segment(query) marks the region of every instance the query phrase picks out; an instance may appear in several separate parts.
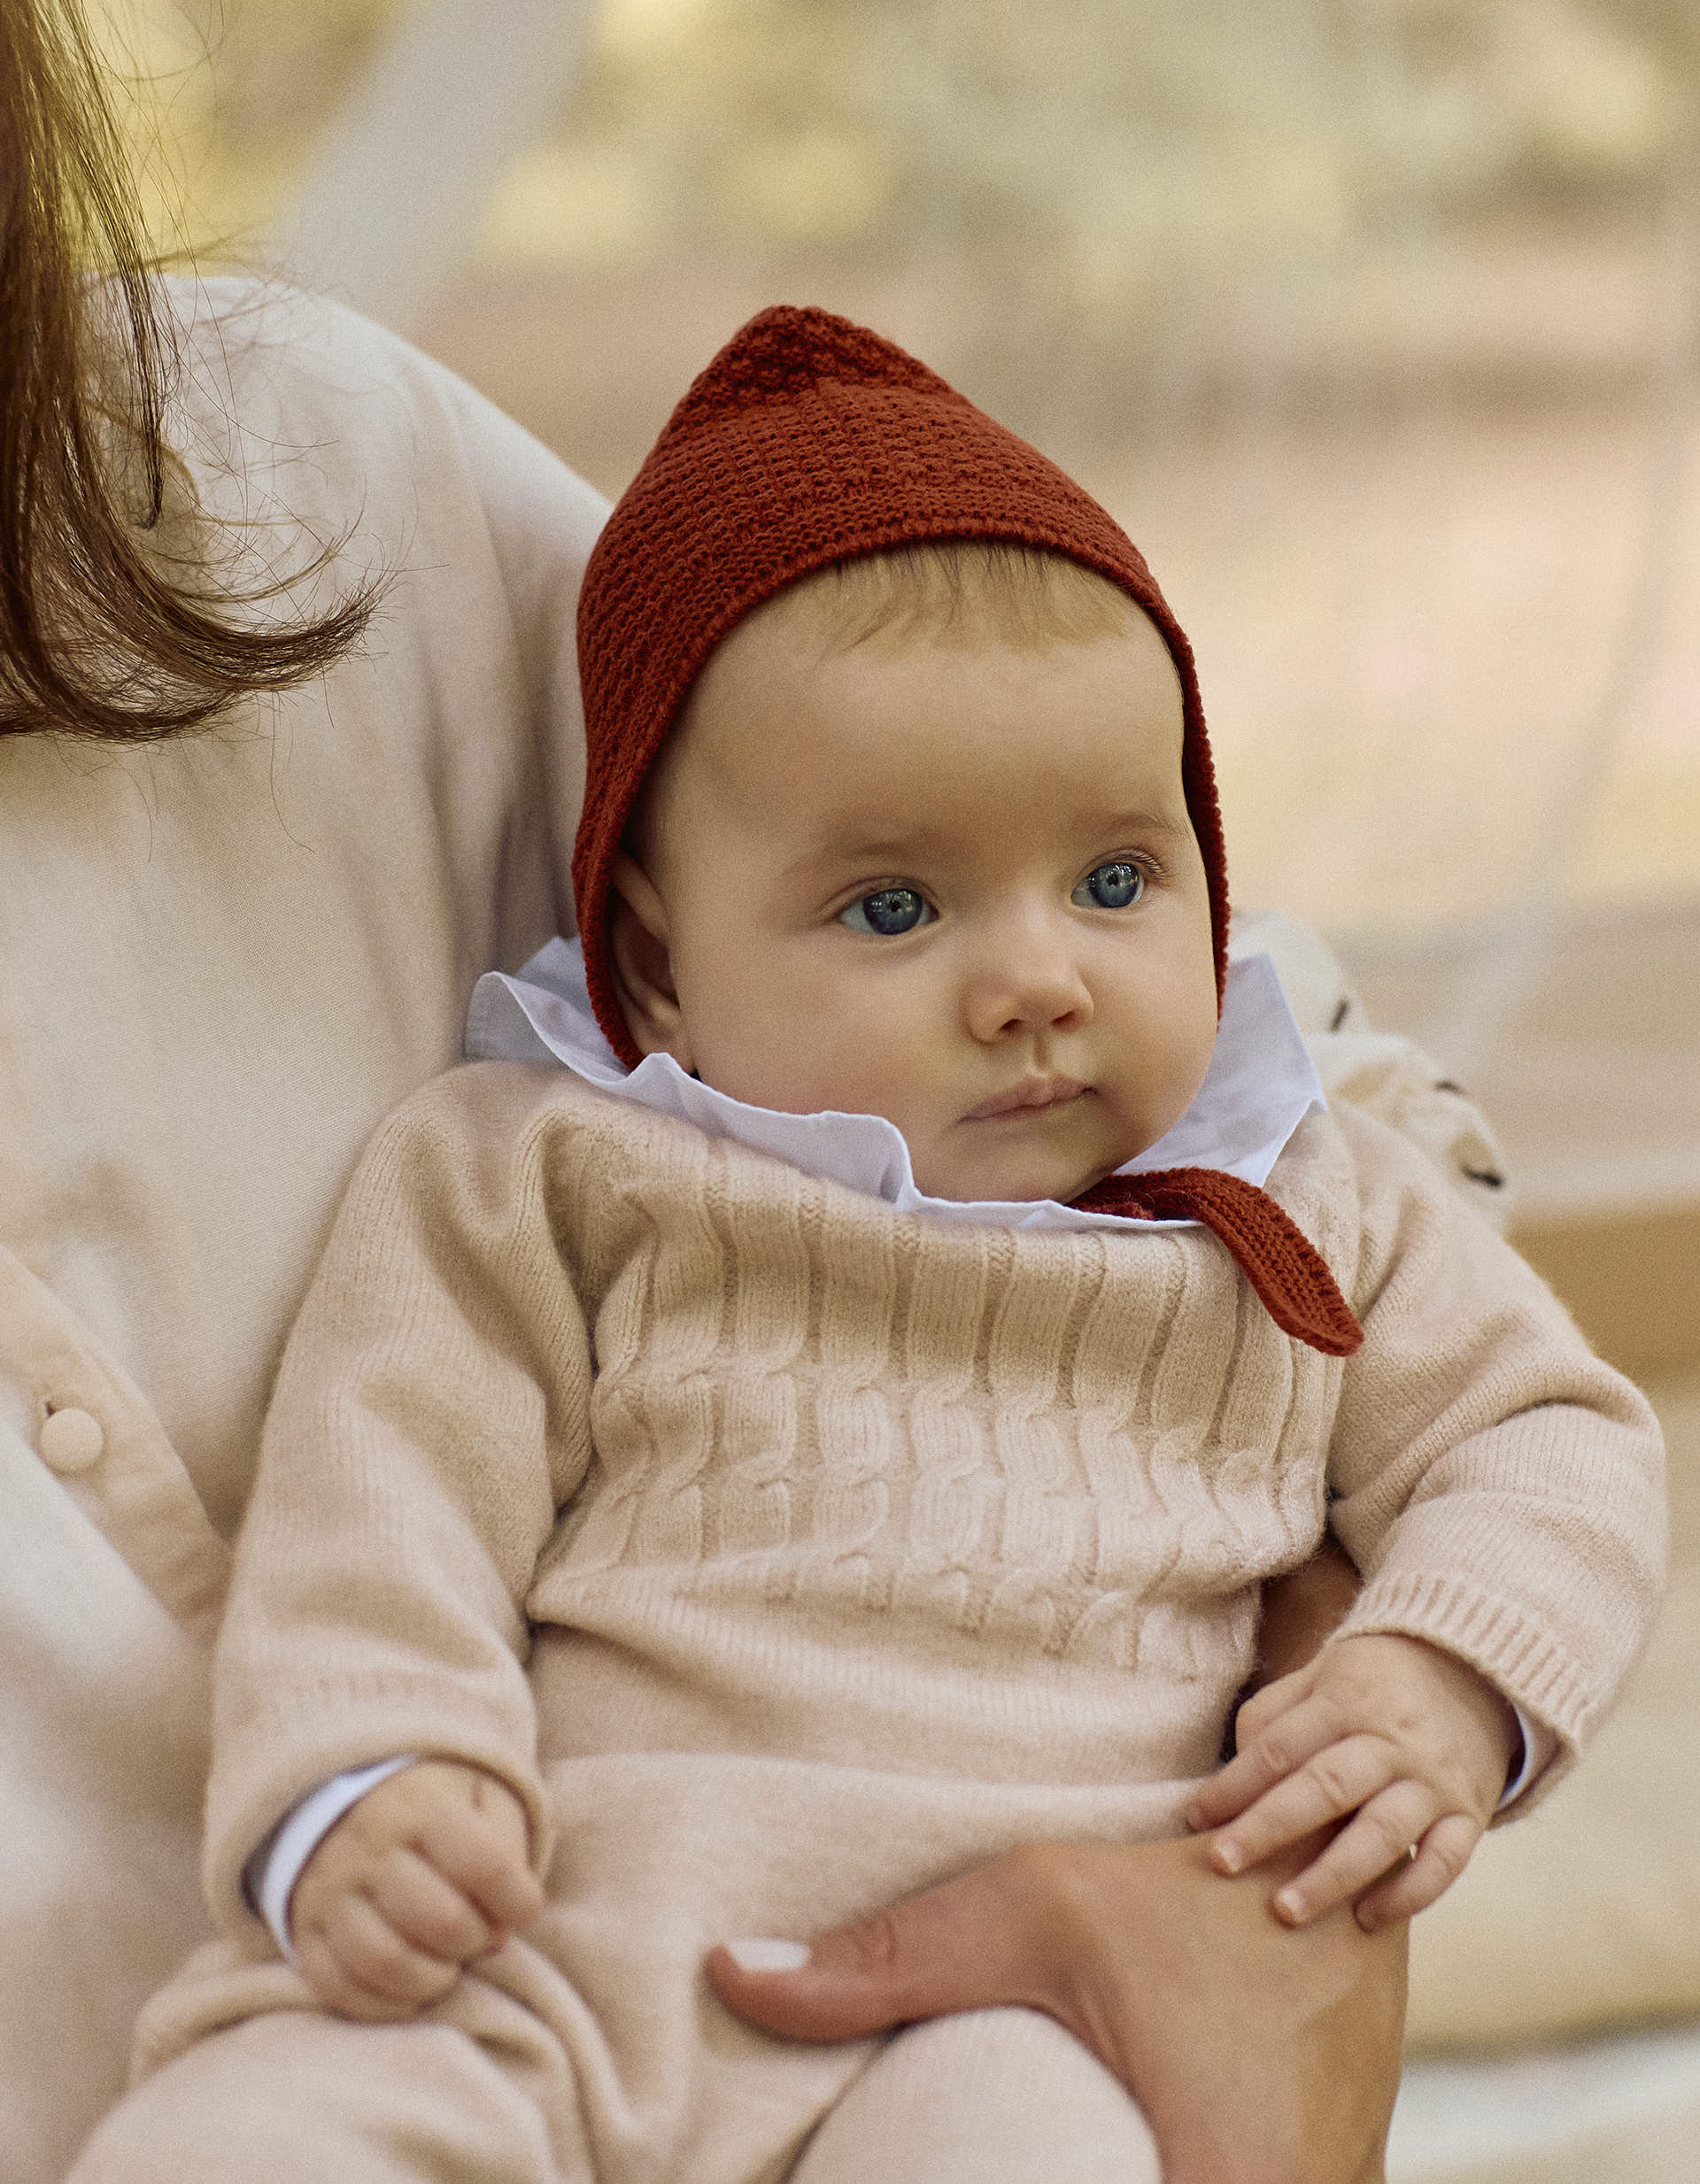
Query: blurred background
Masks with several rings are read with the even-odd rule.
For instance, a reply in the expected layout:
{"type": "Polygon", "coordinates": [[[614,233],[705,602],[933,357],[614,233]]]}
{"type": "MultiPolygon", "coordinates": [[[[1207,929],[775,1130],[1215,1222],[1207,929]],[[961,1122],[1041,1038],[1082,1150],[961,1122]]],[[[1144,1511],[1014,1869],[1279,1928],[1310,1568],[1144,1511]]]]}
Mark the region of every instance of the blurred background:
{"type": "MultiPolygon", "coordinates": [[[[104,0],[159,247],[324,286],[405,332],[468,377],[607,493],[621,490],[690,377],[746,316],[773,300],[822,303],[876,324],[1075,472],[1141,544],[1195,644],[1222,782],[1236,902],[1294,912],[1334,944],[1376,1023],[1416,1037],[1486,1105],[1507,1146],[1518,1237],[1610,1354],[1652,1386],[1688,1478],[1700,1475],[1700,15],[1694,0],[104,0]]],[[[1690,1702],[1700,1677],[1700,1607],[1654,1666],[1690,1702]]],[[[1668,2169],[1647,2153],[1563,2175],[1700,2178],[1692,2129],[1668,2169]]],[[[1504,2158],[1448,2176],[1546,2179],[1504,2158]]],[[[1692,1527],[1678,1562],[1700,1586],[1692,1527]]]]}
{"type": "Polygon", "coordinates": [[[1622,1362],[1650,1372],[1700,1349],[1700,18],[1692,0],[104,0],[159,243],[199,259],[273,269],[341,294],[444,357],[607,492],[619,491],[690,376],[750,312],[779,298],[841,308],[901,341],[1083,478],[1144,547],[1196,645],[1223,784],[1236,902],[1286,907],[1335,942],[1378,1019],[1418,1037],[1488,1104],[1510,1148],[1521,1234],[1622,1362]]]}

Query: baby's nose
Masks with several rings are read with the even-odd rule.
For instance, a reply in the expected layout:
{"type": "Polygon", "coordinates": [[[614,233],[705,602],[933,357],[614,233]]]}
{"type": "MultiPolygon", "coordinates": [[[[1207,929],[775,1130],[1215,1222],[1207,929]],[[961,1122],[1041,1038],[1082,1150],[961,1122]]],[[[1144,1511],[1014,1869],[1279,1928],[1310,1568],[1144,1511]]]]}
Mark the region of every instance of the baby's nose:
{"type": "Polygon", "coordinates": [[[1093,1015],[1092,997],[1073,952],[1063,937],[1041,923],[1024,921],[991,939],[970,977],[964,997],[964,1015],[972,1037],[985,1044],[1024,1030],[1081,1029],[1093,1015]]]}

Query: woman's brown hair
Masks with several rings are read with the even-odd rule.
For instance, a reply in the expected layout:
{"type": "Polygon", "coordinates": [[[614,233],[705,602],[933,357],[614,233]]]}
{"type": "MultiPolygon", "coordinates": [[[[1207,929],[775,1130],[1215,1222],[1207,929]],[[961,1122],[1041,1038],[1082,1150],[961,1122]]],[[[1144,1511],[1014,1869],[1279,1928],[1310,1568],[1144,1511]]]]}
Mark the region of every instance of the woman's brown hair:
{"type": "Polygon", "coordinates": [[[212,581],[210,527],[165,521],[188,484],[165,439],[164,412],[177,362],[176,337],[135,209],[128,151],[78,0],[0,0],[0,735],[47,730],[113,740],[153,740],[207,724],[236,697],[288,687],[319,674],[360,637],[375,606],[377,586],[363,581],[321,618],[243,617],[329,565],[335,545],[273,582],[220,590],[212,581]]]}

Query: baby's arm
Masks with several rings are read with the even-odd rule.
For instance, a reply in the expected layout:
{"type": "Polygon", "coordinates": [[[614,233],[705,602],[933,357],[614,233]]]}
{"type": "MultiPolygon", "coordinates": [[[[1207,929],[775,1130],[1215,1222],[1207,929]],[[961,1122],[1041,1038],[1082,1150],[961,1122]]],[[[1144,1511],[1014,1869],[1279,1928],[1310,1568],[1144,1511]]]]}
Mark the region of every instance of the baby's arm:
{"type": "Polygon", "coordinates": [[[426,1759],[408,1765],[372,1787],[337,1821],[313,1851],[291,1894],[289,1919],[299,1969],[324,2006],[344,2016],[371,2022],[407,2018],[446,1994],[467,1963],[497,1947],[540,1912],[544,1895],[529,1864],[527,1819],[521,1800],[493,1775],[458,1762],[426,1759]]]}
{"type": "Polygon", "coordinates": [[[1210,1854],[1219,1871],[1239,1873],[1324,1826],[1347,1820],[1325,1850],[1275,1895],[1273,1909],[1288,1925],[1303,1925],[1352,1898],[1366,1928],[1410,1917],[1436,1900],[1462,1871],[1502,1797],[1521,1735],[1512,1706],[1461,1658],[1418,1639],[1373,1632],[1337,1639],[1309,1664],[1258,1691],[1240,1710],[1238,1756],[1200,1789],[1186,1816],[1193,1828],[1220,1827],[1210,1854]]]}
{"type": "Polygon", "coordinates": [[[1277,1915],[1301,1923],[1348,1899],[1364,1925],[1402,1918],[1436,1898],[1463,1866],[1503,1797],[1520,1709],[1531,1769],[1518,1777],[1523,1802],[1543,1794],[1573,1759],[1647,1635],[1659,1594],[1664,1534],[1659,1436],[1643,1398],[1594,1356],[1534,1273],[1467,1213],[1410,1145],[1342,1103],[1333,1122],[1356,1169],[1358,1242],[1325,1239],[1341,1264],[1365,1339],[1341,1371],[1327,1451],[1327,1525],[1364,1577],[1364,1589],[1313,1667],[1269,1686],[1241,1709],[1238,1757],[1202,1787],[1192,1823],[1225,1829],[1211,1847],[1222,1864],[1245,1870],[1316,1826],[1344,1824],[1321,1856],[1277,1892],[1277,1915]]]}
{"type": "MultiPolygon", "coordinates": [[[[531,1638],[527,1606],[540,1558],[589,1462],[589,1331],[550,1221],[560,1197],[576,1186],[571,1114],[545,1074],[480,1065],[437,1080],[383,1125],[361,1162],[282,1362],[214,1663],[214,1756],[207,1802],[205,1875],[216,1917],[230,1930],[248,1929],[269,1896],[248,1869],[269,1831],[343,1771],[385,1753],[442,1755],[500,1782],[524,1805],[534,1864],[548,1856],[549,1812],[537,1768],[536,1711],[526,1669],[531,1638]]],[[[383,1809],[375,1788],[359,1808],[360,1824],[383,1809]]],[[[358,1823],[348,1816],[335,1841],[344,1845],[358,1823]]]]}

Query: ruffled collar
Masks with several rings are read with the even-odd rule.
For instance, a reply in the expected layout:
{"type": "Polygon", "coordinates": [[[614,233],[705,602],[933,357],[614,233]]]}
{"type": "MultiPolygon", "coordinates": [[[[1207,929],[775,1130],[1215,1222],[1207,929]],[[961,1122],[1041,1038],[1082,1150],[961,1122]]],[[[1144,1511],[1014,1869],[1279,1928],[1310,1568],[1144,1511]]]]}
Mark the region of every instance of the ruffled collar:
{"type": "MultiPolygon", "coordinates": [[[[882,1199],[895,1209],[961,1222],[1016,1227],[1148,1229],[1193,1225],[1189,1221],[1139,1219],[1052,1201],[961,1201],[931,1198],[916,1186],[907,1146],[896,1126],[882,1116],[832,1111],[795,1115],[741,1102],[689,1077],[669,1055],[651,1055],[630,1071],[614,1053],[590,1007],[580,943],[558,938],[546,944],[516,975],[489,973],[477,981],[469,1007],[464,1050],[469,1058],[556,1063],[601,1091],[690,1122],[709,1134],[784,1160],[801,1170],[882,1199]]],[[[1216,1046],[1206,1079],[1188,1110],[1161,1140],[1116,1172],[1129,1177],[1181,1169],[1212,1169],[1259,1189],[1306,1114],[1326,1107],[1320,1082],[1268,956],[1256,955],[1230,963],[1216,1046]]]]}

